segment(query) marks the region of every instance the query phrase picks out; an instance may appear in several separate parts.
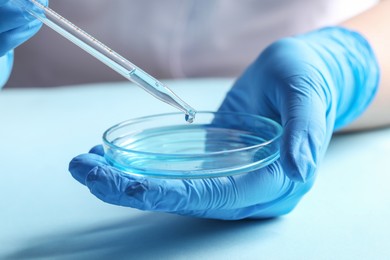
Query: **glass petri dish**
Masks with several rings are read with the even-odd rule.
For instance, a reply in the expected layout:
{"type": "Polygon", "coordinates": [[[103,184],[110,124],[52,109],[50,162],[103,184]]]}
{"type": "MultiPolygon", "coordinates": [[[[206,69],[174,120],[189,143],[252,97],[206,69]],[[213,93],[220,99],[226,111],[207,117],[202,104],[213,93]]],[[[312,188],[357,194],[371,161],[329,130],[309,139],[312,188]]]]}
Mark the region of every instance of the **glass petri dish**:
{"type": "Polygon", "coordinates": [[[279,156],[279,144],[282,133],[282,127],[277,123],[265,117],[249,114],[226,112],[205,112],[197,112],[195,120],[191,125],[184,121],[183,113],[167,113],[133,119],[114,125],[103,134],[103,144],[105,152],[105,157],[109,164],[126,173],[153,177],[168,178],[205,178],[227,176],[242,174],[259,169],[275,161],[279,156]]]}

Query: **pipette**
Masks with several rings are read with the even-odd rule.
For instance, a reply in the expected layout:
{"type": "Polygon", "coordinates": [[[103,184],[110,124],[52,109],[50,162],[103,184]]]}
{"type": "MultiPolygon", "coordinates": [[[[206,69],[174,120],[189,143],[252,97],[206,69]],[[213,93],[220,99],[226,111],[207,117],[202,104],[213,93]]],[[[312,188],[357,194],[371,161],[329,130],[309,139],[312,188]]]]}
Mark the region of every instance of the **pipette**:
{"type": "Polygon", "coordinates": [[[158,99],[180,110],[186,114],[186,121],[191,123],[194,119],[197,110],[195,110],[176,95],[175,93],[162,83],[120,55],[78,27],[48,7],[45,6],[37,0],[12,0],[15,3],[49,27],[81,48],[111,68],[126,78],[145,90],[158,99]]]}

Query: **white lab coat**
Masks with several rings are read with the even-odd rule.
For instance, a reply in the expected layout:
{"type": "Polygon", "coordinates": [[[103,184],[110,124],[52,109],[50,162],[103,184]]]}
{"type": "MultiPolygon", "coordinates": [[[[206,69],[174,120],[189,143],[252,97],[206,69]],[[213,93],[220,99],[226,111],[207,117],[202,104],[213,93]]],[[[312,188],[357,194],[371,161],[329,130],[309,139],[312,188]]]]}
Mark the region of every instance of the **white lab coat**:
{"type": "MultiPolygon", "coordinates": [[[[216,0],[117,0],[113,1],[99,0],[50,0],[50,7],[70,20],[125,57],[157,78],[188,77],[237,77],[268,44],[282,37],[301,33],[324,26],[336,24],[367,9],[375,4],[377,0],[216,0]]],[[[14,69],[7,86],[51,86],[93,82],[123,80],[120,76],[45,26],[33,39],[16,49],[14,69]]]]}

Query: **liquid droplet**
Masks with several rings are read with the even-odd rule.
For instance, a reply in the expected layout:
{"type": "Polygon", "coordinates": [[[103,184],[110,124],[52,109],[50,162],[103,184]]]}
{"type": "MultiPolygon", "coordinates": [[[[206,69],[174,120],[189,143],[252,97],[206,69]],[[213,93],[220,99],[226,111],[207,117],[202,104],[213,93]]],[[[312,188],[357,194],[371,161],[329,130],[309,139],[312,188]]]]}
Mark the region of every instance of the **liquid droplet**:
{"type": "Polygon", "coordinates": [[[195,113],[193,112],[191,113],[189,113],[185,115],[185,120],[189,123],[193,123],[193,122],[195,118],[195,113]]]}

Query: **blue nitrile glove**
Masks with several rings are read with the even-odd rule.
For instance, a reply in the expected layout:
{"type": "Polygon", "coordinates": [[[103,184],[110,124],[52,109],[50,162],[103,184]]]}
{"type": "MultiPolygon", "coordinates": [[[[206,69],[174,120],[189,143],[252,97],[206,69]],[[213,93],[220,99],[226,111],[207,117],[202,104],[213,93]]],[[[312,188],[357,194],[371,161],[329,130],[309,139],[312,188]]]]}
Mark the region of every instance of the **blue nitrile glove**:
{"type": "Polygon", "coordinates": [[[108,165],[104,158],[101,146],[96,147],[88,154],[79,155],[70,162],[69,170],[78,181],[87,186],[94,195],[106,202],[145,210],[169,212],[184,215],[222,219],[263,218],[278,216],[290,212],[314,183],[316,169],[323,157],[334,129],[348,124],[361,114],[373,98],[378,87],[379,69],[373,53],[368,43],[357,33],[338,27],[330,27],[299,36],[280,40],[269,46],[236,82],[221,106],[220,111],[236,111],[253,113],[272,118],[282,124],[284,131],[281,147],[281,158],[274,163],[258,171],[231,177],[187,180],[166,180],[127,175],[108,165]]]}
{"type": "MultiPolygon", "coordinates": [[[[36,19],[10,0],[0,0],[0,88],[6,83],[12,69],[13,57],[13,49],[15,48],[33,36],[41,27],[42,23],[36,19]]],[[[49,1],[45,0],[40,0],[41,3],[47,5],[49,1]]]]}

